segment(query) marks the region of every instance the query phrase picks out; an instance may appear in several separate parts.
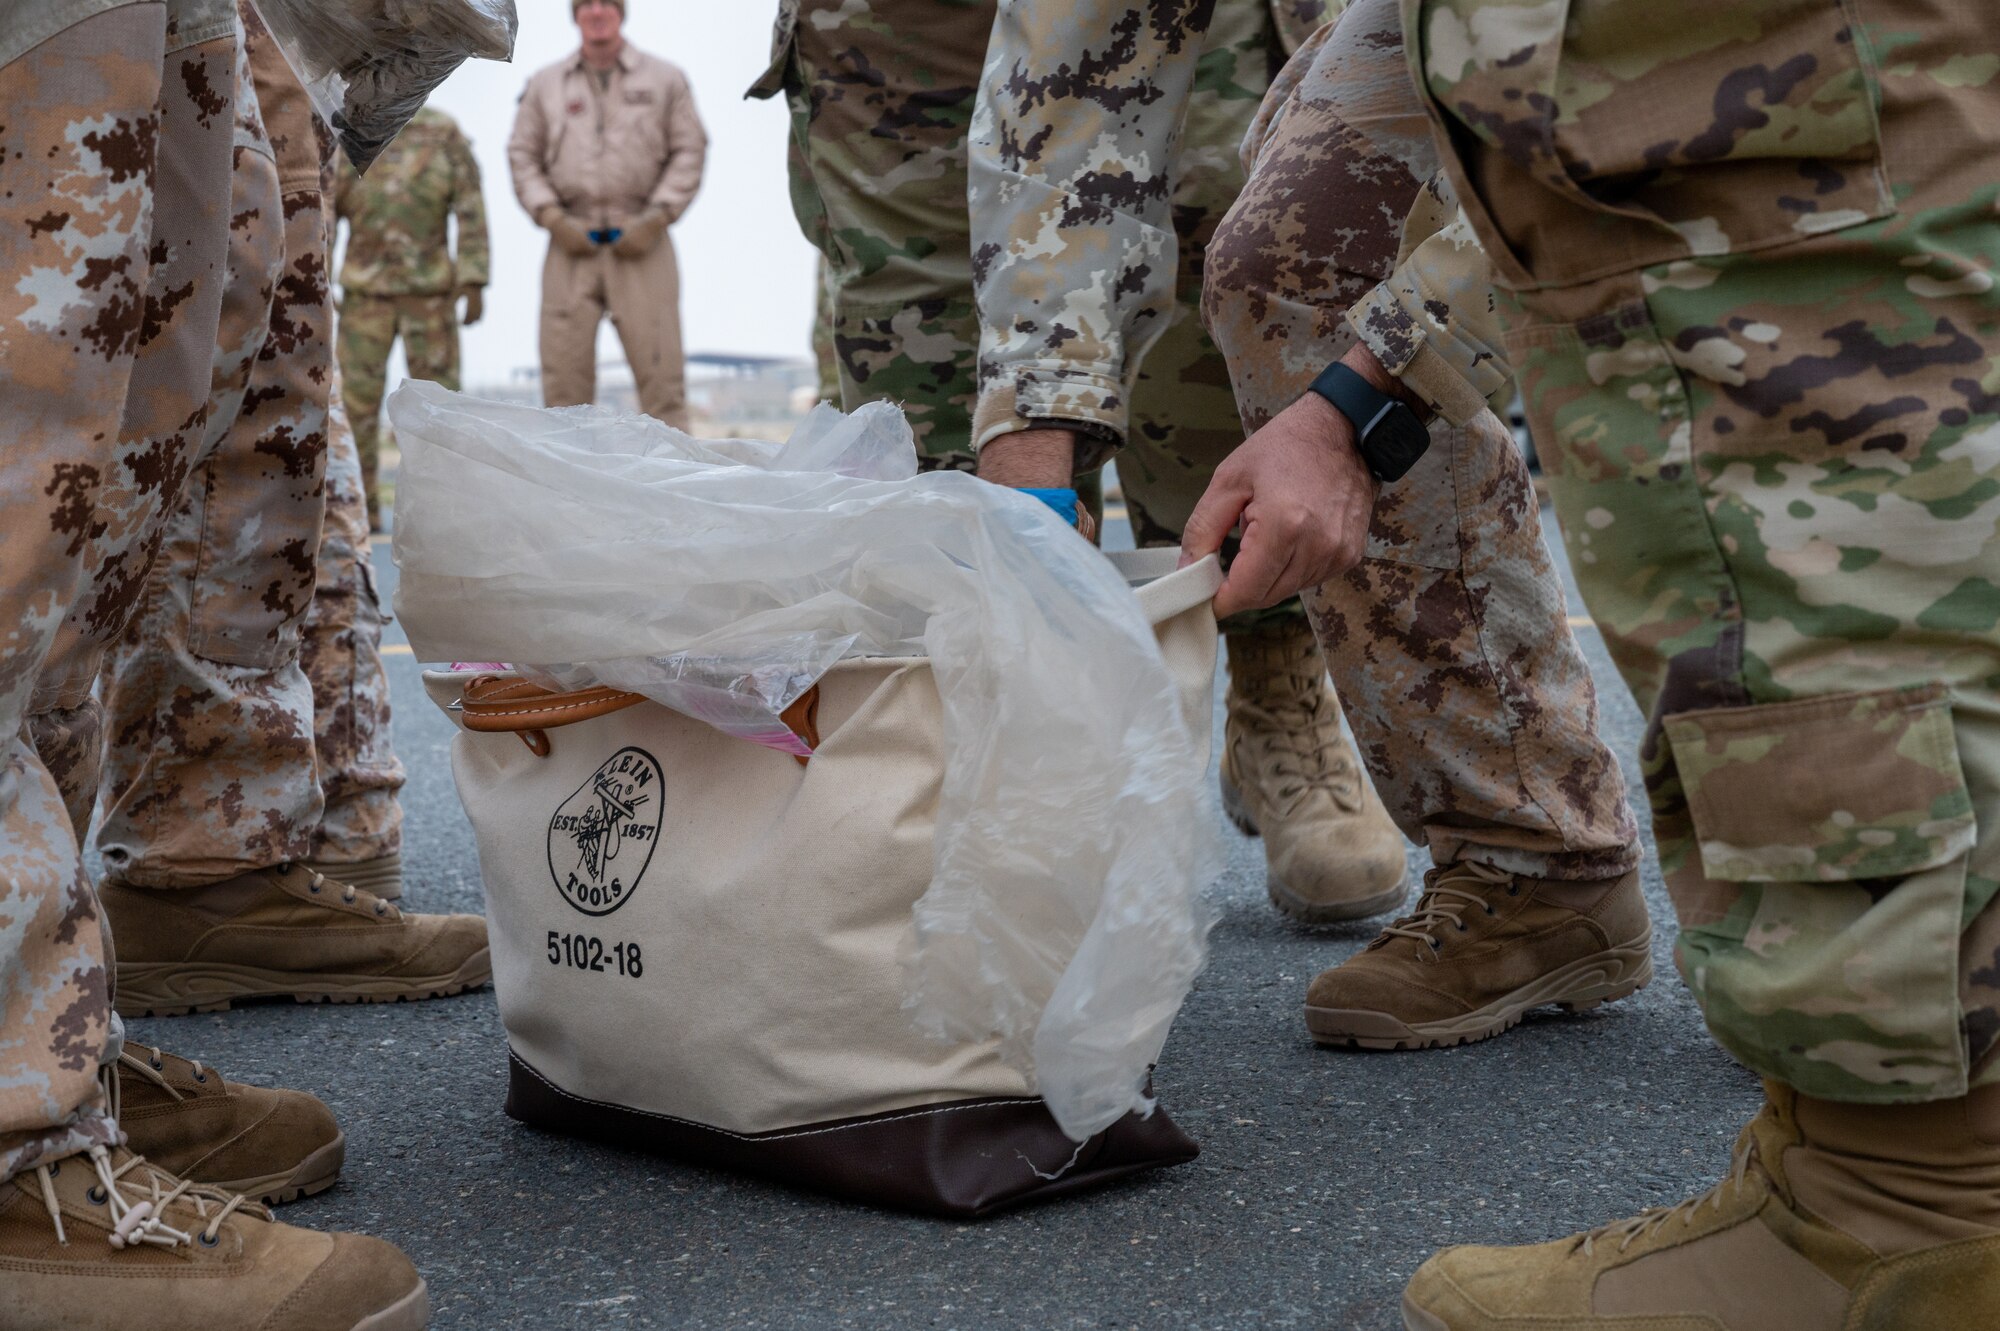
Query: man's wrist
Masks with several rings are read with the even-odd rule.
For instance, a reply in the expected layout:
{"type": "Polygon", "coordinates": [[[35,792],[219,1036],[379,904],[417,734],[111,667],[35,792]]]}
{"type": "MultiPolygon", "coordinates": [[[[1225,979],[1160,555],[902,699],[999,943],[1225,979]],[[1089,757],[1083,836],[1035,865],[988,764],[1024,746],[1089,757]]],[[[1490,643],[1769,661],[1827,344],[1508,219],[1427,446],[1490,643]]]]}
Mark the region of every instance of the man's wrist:
{"type": "Polygon", "coordinates": [[[1421,422],[1428,423],[1435,414],[1428,403],[1398,377],[1390,372],[1365,344],[1357,342],[1342,357],[1340,362],[1358,374],[1379,392],[1395,398],[1415,412],[1421,422]]]}
{"type": "Polygon", "coordinates": [[[1062,489],[1074,487],[1075,437],[1069,429],[1056,427],[1038,428],[1013,431],[993,437],[979,450],[978,475],[989,482],[1015,488],[1062,489]]]}

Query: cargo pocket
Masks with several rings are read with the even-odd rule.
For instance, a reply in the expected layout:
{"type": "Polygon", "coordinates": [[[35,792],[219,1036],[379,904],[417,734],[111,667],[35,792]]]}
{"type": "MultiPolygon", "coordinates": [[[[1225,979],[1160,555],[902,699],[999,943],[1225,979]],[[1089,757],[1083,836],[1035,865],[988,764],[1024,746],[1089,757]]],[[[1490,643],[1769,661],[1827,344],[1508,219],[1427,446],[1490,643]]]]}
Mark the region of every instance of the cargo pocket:
{"type": "Polygon", "coordinates": [[[1967,1082],[1958,975],[1958,943],[1975,822],[1959,759],[1946,689],[1933,685],[1681,714],[1664,720],[1674,765],[1687,799],[1702,874],[1711,881],[1738,885],[1730,909],[1682,928],[1680,966],[1718,1039],[1750,1068],[1814,1096],[1856,1102],[1896,1102],[1964,1094],[1967,1082]]]}

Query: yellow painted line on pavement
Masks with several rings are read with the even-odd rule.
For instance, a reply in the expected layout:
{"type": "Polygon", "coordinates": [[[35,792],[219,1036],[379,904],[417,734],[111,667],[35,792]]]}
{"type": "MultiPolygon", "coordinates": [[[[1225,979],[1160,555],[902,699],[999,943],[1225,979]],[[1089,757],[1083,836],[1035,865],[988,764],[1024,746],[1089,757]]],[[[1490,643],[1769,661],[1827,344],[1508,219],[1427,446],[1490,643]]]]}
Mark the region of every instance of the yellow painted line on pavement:
{"type": "Polygon", "coordinates": [[[407,644],[385,644],[380,649],[381,654],[387,656],[407,656],[413,654],[413,648],[407,644]]]}
{"type": "Polygon", "coordinates": [[[1573,616],[1568,616],[1568,622],[1571,627],[1580,628],[1595,628],[1594,620],[1588,616],[1573,616]]]}

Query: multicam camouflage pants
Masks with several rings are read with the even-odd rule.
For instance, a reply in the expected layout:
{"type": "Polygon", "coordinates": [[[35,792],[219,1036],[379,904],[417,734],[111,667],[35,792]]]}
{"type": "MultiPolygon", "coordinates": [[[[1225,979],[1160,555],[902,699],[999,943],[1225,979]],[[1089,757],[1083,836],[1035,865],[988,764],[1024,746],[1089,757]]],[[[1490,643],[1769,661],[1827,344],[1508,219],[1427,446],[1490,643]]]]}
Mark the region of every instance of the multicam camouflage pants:
{"type": "MultiPolygon", "coordinates": [[[[1462,430],[1439,422],[1424,460],[1378,499],[1365,559],[1355,570],[1308,593],[1307,608],[1374,784],[1406,836],[1427,842],[1439,863],[1465,857],[1535,876],[1588,880],[1623,873],[1638,862],[1637,835],[1617,761],[1599,739],[1595,687],[1568,623],[1563,589],[1542,538],[1538,501],[1512,434],[1490,412],[1462,430]]],[[[1353,340],[1341,317],[1396,261],[1400,224],[1436,162],[1425,119],[1405,66],[1395,0],[1359,0],[1297,53],[1269,100],[1255,139],[1253,177],[1209,247],[1206,314],[1228,362],[1245,429],[1255,429],[1295,399],[1353,340]]]]}
{"type": "MultiPolygon", "coordinates": [[[[1643,173],[1612,209],[1584,190],[1562,199],[1507,155],[1458,139],[1454,173],[1502,279],[1507,340],[1583,593],[1650,722],[1644,757],[1663,867],[1682,922],[1678,963],[1719,1041],[1752,1069],[1822,1098],[1875,1103],[1949,1098],[2000,1079],[2000,443],[2000,182],[2000,72],[1989,54],[2000,31],[1991,8],[1865,0],[1852,6],[1754,7],[1712,49],[1678,43],[1668,68],[1636,68],[1593,91],[1594,124],[1645,123],[1648,143],[1700,152],[1700,165],[1643,173]],[[1782,66],[1842,75],[1852,113],[1781,105],[1771,74],[1782,66]],[[1694,255],[1671,229],[1628,228],[1658,203],[1654,187],[1719,231],[1694,255]],[[1738,133],[1751,109],[1729,88],[1762,87],[1753,125],[1783,124],[1783,133],[1738,133]]],[[[1454,93],[1454,110],[1504,129],[1533,61],[1483,71],[1454,93]]],[[[1618,154],[1568,144],[1603,167],[1618,154]]]]}
{"type": "Polygon", "coordinates": [[[42,1159],[115,1139],[97,1078],[121,1040],[109,1000],[109,942],[60,793],[31,740],[31,715],[80,707],[89,696],[104,643],[118,636],[143,591],[166,513],[178,499],[206,424],[228,249],[238,41],[233,6],[208,0],[120,6],[73,23],[0,69],[0,271],[35,278],[6,284],[0,299],[0,551],[0,829],[0,1180],[42,1159]]]}
{"type": "MultiPolygon", "coordinates": [[[[807,236],[823,251],[830,336],[845,408],[883,399],[903,404],[927,464],[969,468],[978,338],[967,210],[967,135],[995,10],[994,1],[804,0],[789,50],[753,92],[786,94],[795,126],[789,157],[794,209],[807,236]]],[[[1149,352],[1134,387],[1126,446],[1118,455],[1118,472],[1137,544],[1173,544],[1217,465],[1244,437],[1220,353],[1203,330],[1199,314],[1203,247],[1242,180],[1236,149],[1284,48],[1269,0],[1223,0],[1207,38],[1220,73],[1204,79],[1188,112],[1181,169],[1200,184],[1177,195],[1176,217],[1184,257],[1174,323],[1149,352]]],[[[1231,621],[1231,631],[1296,620],[1302,611],[1292,603],[1231,621]]]]}
{"type": "Polygon", "coordinates": [[[106,657],[100,688],[107,717],[102,821],[96,838],[108,872],[136,886],[184,888],[305,855],[322,806],[315,776],[312,691],[298,663],[301,626],[313,597],[324,506],[331,323],[318,139],[307,98],[254,16],[248,24],[248,57],[271,146],[238,144],[232,185],[229,272],[216,355],[209,422],[190,482],[170,513],[141,606],[106,657]]]}
{"type": "Polygon", "coordinates": [[[380,419],[389,359],[397,338],[401,336],[410,377],[434,381],[455,392],[460,388],[457,301],[453,294],[379,296],[347,291],[341,298],[338,323],[338,358],[345,389],[345,411],[357,447],[368,520],[378,527],[379,502],[377,484],[382,432],[380,419]]]}

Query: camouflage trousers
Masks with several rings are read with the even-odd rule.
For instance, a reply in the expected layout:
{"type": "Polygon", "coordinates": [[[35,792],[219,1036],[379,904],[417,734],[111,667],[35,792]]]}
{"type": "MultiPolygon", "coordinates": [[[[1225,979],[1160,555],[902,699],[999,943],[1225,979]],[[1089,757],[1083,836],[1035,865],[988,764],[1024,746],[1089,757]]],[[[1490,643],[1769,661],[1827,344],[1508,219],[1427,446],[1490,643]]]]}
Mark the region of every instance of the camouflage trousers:
{"type": "MultiPolygon", "coordinates": [[[[1856,5],[1863,28],[1838,43],[1886,57],[1857,67],[1880,114],[1869,151],[1822,162],[1745,146],[1730,163],[1730,253],[1604,271],[1585,239],[1593,219],[1565,218],[1501,173],[1462,180],[1502,235],[1543,226],[1549,258],[1598,272],[1529,274],[1548,285],[1502,299],[1507,342],[1584,596],[1650,722],[1643,754],[1662,864],[1682,923],[1677,960],[1717,1039],[1748,1067],[1820,1098],[1860,1102],[1921,1102],[2000,1082],[2000,531],[2000,288],[1993,271],[2000,252],[2000,77],[1964,52],[1992,47],[1992,11],[1879,0],[1856,5]],[[1802,200],[1846,185],[1879,205],[1802,219],[1802,200]]],[[[1607,88],[1595,115],[1629,115],[1669,144],[1709,131],[1722,109],[1711,88],[1642,72],[1607,88]]],[[[1769,69],[1793,50],[1782,36],[1745,39],[1743,68],[1769,69]]]]}
{"type": "MultiPolygon", "coordinates": [[[[1620,874],[1636,864],[1640,850],[1619,764],[1599,738],[1595,687],[1568,622],[1563,588],[1542,537],[1538,503],[1523,460],[1507,428],[1489,412],[1462,429],[1438,422],[1425,458],[1378,499],[1365,557],[1354,570],[1309,592],[1305,603],[1370,775],[1398,825],[1442,862],[1467,858],[1535,876],[1583,880],[1620,874]]],[[[1205,313],[1227,360],[1245,430],[1257,428],[1302,393],[1318,372],[1352,345],[1342,315],[1395,265],[1401,222],[1435,164],[1426,122],[1404,62],[1396,0],[1359,0],[1300,50],[1266,103],[1250,181],[1209,246],[1205,313]]]]}
{"type": "MultiPolygon", "coordinates": [[[[260,82],[262,114],[277,152],[237,147],[232,183],[229,269],[216,347],[209,422],[191,479],[169,516],[140,608],[107,655],[99,687],[106,716],[102,801],[97,843],[108,873],[136,886],[169,888],[203,884],[304,855],[322,806],[315,778],[311,690],[298,662],[301,629],[314,593],[324,510],[331,338],[326,232],[315,128],[302,91],[280,67],[260,82]]],[[[248,38],[250,66],[283,59],[258,28],[248,38]]]]}
{"type": "Polygon", "coordinates": [[[456,299],[453,295],[375,295],[345,291],[339,306],[337,355],[344,384],[345,411],[358,453],[367,516],[371,526],[379,527],[378,473],[382,433],[381,412],[391,351],[400,336],[411,378],[434,381],[456,392],[459,388],[459,341],[456,299]]]}
{"type": "Polygon", "coordinates": [[[0,574],[0,850],[0,1180],[49,1157],[116,1140],[97,1076],[122,1038],[109,1001],[109,942],[61,793],[32,740],[31,716],[79,708],[89,697],[104,644],[117,636],[143,593],[167,512],[178,500],[205,430],[229,246],[232,149],[236,142],[238,41],[233,6],[209,0],[131,5],[98,12],[58,32],[0,70],[0,271],[35,279],[5,284],[0,306],[0,574]]]}
{"type": "MultiPolygon", "coordinates": [[[[788,56],[756,91],[785,91],[794,133],[788,157],[794,208],[805,234],[823,253],[822,308],[844,408],[885,399],[903,404],[926,464],[971,470],[971,416],[977,393],[978,318],[974,303],[968,214],[966,139],[995,10],[994,0],[870,0],[864,6],[805,0],[788,56]]],[[[1116,465],[1136,544],[1174,544],[1213,472],[1244,436],[1223,358],[1203,328],[1199,312],[1203,233],[1187,240],[1174,321],[1147,354],[1132,390],[1128,436],[1116,465]]],[[[1256,103],[1253,96],[1220,102],[1213,112],[1191,121],[1188,154],[1233,155],[1256,103]]],[[[1216,44],[1253,45],[1266,32],[1275,52],[1276,35],[1264,0],[1239,0],[1218,11],[1210,37],[1216,44]]],[[[1298,619],[1296,601],[1231,620],[1231,632],[1298,619]]],[[[1077,480],[1088,504],[1098,480],[1094,474],[1077,480]]],[[[1217,216],[1229,199],[1212,201],[1217,216]]]]}
{"type": "Polygon", "coordinates": [[[316,865],[352,864],[400,853],[402,816],[399,795],[407,776],[391,745],[391,699],[380,648],[386,619],[377,593],[370,553],[369,525],[354,434],[348,428],[337,366],[330,401],[325,525],[319,550],[317,585],[301,639],[300,664],[311,687],[314,745],[323,810],[311,836],[310,857],[316,865]]]}

